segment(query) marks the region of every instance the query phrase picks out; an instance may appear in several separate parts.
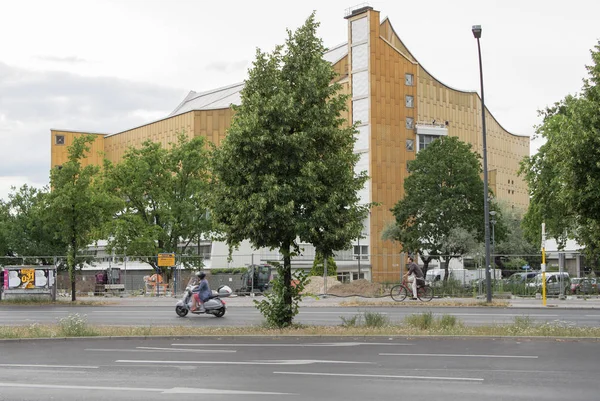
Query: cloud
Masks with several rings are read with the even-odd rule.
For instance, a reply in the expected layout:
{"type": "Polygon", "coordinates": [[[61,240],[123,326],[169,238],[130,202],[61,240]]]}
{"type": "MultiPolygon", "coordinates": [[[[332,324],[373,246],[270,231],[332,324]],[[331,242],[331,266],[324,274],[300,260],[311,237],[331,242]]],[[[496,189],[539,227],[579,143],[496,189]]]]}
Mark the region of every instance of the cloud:
{"type": "Polygon", "coordinates": [[[246,70],[250,65],[246,59],[241,61],[235,61],[231,62],[223,61],[218,61],[212,62],[206,65],[205,70],[208,71],[215,71],[221,73],[232,73],[246,70]]]}
{"type": "Polygon", "coordinates": [[[0,166],[0,198],[6,198],[7,184],[19,186],[19,182],[47,185],[50,166],[50,129],[55,128],[108,133],[113,133],[141,125],[166,116],[184,98],[187,91],[150,84],[108,77],[86,77],[63,72],[43,72],[26,70],[0,63],[0,139],[4,151],[0,166]]]}
{"type": "Polygon", "coordinates": [[[88,62],[87,60],[76,56],[65,56],[65,57],[46,55],[39,55],[34,57],[37,59],[43,61],[53,62],[60,63],[66,63],[71,64],[84,63],[88,62]]]}

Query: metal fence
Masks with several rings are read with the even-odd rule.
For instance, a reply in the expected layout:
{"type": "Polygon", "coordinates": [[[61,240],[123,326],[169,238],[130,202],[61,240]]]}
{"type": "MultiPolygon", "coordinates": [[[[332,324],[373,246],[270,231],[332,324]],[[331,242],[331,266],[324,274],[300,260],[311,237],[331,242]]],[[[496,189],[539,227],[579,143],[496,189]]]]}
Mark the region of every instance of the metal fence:
{"type": "MultiPolygon", "coordinates": [[[[149,295],[176,295],[183,290],[194,271],[201,268],[207,271],[211,287],[226,284],[234,287],[239,284],[240,275],[212,275],[211,270],[231,268],[244,268],[251,264],[270,263],[283,260],[279,254],[271,252],[258,252],[250,254],[235,254],[232,262],[227,255],[177,255],[175,266],[159,273],[153,270],[150,261],[156,262],[157,256],[94,255],[81,257],[81,266],[76,276],[76,288],[79,294],[118,293],[122,292],[149,295]],[[108,290],[98,291],[99,275],[106,274],[102,282],[108,285],[108,290]]],[[[454,258],[443,258],[429,262],[427,278],[436,288],[436,296],[464,297],[485,295],[485,273],[483,255],[476,255],[472,257],[454,258]],[[444,265],[447,260],[449,265],[449,278],[445,279],[444,265]]],[[[362,278],[388,284],[400,282],[406,268],[406,254],[382,255],[355,255],[351,252],[341,252],[336,258],[338,281],[349,282],[362,278]]],[[[510,279],[528,272],[540,272],[542,254],[522,255],[507,255],[491,254],[491,276],[493,291],[498,294],[510,294],[520,296],[538,296],[540,289],[533,277],[526,277],[522,280],[510,279]]],[[[579,252],[548,252],[546,258],[547,272],[552,273],[564,272],[557,285],[553,283],[549,296],[569,295],[573,292],[578,295],[598,295],[600,282],[596,282],[596,277],[600,272],[587,266],[585,259],[579,252]],[[578,278],[587,278],[580,284],[578,278]]],[[[66,256],[24,257],[0,257],[0,265],[55,265],[58,271],[57,288],[59,296],[67,294],[72,286],[65,268],[66,256]]],[[[314,255],[304,254],[291,259],[293,268],[307,271],[311,269],[314,255]]],[[[417,263],[423,267],[424,261],[420,258],[417,263]]]]}

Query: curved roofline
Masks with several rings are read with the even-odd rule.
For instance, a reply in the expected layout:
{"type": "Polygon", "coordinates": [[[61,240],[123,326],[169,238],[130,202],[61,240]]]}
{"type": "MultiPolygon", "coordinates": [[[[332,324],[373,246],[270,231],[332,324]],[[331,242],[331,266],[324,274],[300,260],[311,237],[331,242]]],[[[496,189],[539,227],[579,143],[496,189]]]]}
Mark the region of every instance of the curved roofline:
{"type": "MultiPolygon", "coordinates": [[[[383,24],[387,19],[393,32],[401,43],[402,43],[410,55],[421,68],[430,76],[436,81],[440,84],[449,89],[459,92],[467,94],[475,94],[481,102],[481,98],[476,90],[464,90],[458,89],[446,84],[437,78],[426,69],[410,51],[408,48],[400,38],[388,17],[385,17],[380,25],[383,24]]],[[[487,113],[492,117],[499,127],[510,135],[517,137],[530,137],[527,135],[518,135],[511,132],[502,126],[498,120],[493,114],[487,106],[485,106],[487,113]]]]}
{"type": "Polygon", "coordinates": [[[81,134],[98,135],[106,136],[111,134],[86,131],[76,130],[70,129],[50,128],[51,132],[53,131],[58,132],[64,132],[81,134]]]}

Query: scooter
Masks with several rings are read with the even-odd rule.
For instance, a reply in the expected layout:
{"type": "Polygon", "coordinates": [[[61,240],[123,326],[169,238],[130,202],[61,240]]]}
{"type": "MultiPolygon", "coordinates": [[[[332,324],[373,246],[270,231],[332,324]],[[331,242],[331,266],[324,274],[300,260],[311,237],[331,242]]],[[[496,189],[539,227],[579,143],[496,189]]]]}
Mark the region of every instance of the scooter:
{"type": "MultiPolygon", "coordinates": [[[[196,311],[191,311],[193,291],[197,285],[193,284],[188,284],[181,300],[177,302],[175,310],[179,317],[185,317],[188,313],[199,314],[211,314],[218,318],[224,316],[227,308],[225,302],[221,299],[229,296],[232,292],[231,288],[224,285],[219,287],[216,291],[212,290],[212,294],[208,300],[204,302],[204,310],[197,309],[196,311]]],[[[194,280],[190,280],[191,283],[194,280]]]]}

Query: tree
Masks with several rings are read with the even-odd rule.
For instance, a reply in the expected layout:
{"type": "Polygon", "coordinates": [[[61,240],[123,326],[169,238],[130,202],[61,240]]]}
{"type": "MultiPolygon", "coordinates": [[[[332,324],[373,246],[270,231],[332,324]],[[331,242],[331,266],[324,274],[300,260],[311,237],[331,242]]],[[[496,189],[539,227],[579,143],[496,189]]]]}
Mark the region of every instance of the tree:
{"type": "Polygon", "coordinates": [[[432,142],[426,149],[419,152],[414,160],[408,163],[410,174],[404,182],[405,196],[391,210],[395,217],[398,227],[394,237],[405,245],[407,251],[417,251],[429,255],[445,257],[444,269],[448,278],[448,269],[449,259],[462,256],[471,250],[466,241],[456,241],[457,236],[463,238],[468,235],[480,240],[483,236],[484,224],[483,183],[480,174],[479,156],[471,150],[471,145],[463,142],[455,137],[442,137],[432,142]]]}
{"type": "Polygon", "coordinates": [[[5,206],[7,208],[4,229],[5,242],[11,256],[21,256],[40,257],[30,263],[52,264],[52,256],[64,255],[67,249],[66,244],[58,237],[56,227],[48,222],[50,208],[48,203],[49,193],[48,188],[37,189],[24,184],[18,191],[14,186],[9,194],[9,199],[5,206]]]}
{"type": "Polygon", "coordinates": [[[558,239],[560,245],[564,245],[566,238],[571,237],[586,246],[587,256],[594,259],[600,256],[600,196],[598,189],[600,185],[600,113],[600,40],[591,52],[593,65],[587,66],[588,78],[584,79],[581,93],[569,96],[540,112],[543,117],[542,124],[536,127],[536,135],[545,138],[546,142],[540,149],[538,153],[525,160],[522,164],[521,172],[529,185],[531,199],[530,206],[525,217],[525,226],[528,237],[536,242],[540,240],[541,223],[545,221],[547,235],[558,239]]]}
{"type": "MultiPolygon", "coordinates": [[[[117,218],[111,223],[108,230],[109,240],[108,249],[131,255],[146,256],[145,262],[151,265],[154,270],[159,271],[155,256],[159,253],[185,253],[192,250],[188,246],[192,240],[209,234],[211,230],[210,221],[207,216],[208,176],[208,152],[202,137],[195,137],[189,141],[184,134],[179,134],[177,144],[170,144],[170,148],[163,148],[161,144],[149,141],[144,142],[141,148],[129,148],[120,164],[106,164],[106,183],[108,190],[120,197],[123,203],[117,218]]],[[[168,281],[173,273],[169,268],[166,272],[168,281]]],[[[201,263],[201,259],[197,259],[196,263],[201,263]]]]}
{"type": "MultiPolygon", "coordinates": [[[[312,268],[309,275],[312,276],[324,276],[324,259],[322,254],[316,253],[312,268]]],[[[337,266],[333,257],[334,256],[329,256],[327,262],[327,276],[337,276],[337,266]]]]}
{"type": "Polygon", "coordinates": [[[291,258],[299,252],[297,239],[314,245],[325,256],[331,255],[333,250],[348,249],[353,239],[358,237],[368,210],[366,206],[359,206],[358,192],[367,178],[365,174],[353,173],[359,156],[353,153],[356,131],[355,126],[348,126],[340,114],[345,109],[348,97],[340,93],[340,84],[331,84],[336,76],[330,63],[323,59],[325,48],[316,34],[317,26],[313,13],[304,25],[293,33],[289,31],[285,46],[278,46],[270,55],[257,50],[256,57],[241,95],[241,105],[234,108],[236,112],[226,138],[214,154],[213,174],[215,182],[212,212],[215,219],[225,232],[227,244],[235,246],[247,238],[255,248],[277,249],[283,257],[281,294],[272,291],[273,297],[264,301],[281,310],[273,324],[281,327],[290,325],[297,309],[292,305],[299,300],[299,296],[293,296],[291,284],[291,258]]]}
{"type": "Polygon", "coordinates": [[[83,165],[82,161],[90,150],[89,144],[96,138],[92,135],[85,135],[74,139],[73,143],[68,150],[68,161],[59,168],[52,168],[50,179],[52,190],[49,197],[49,207],[50,211],[47,222],[56,228],[57,239],[65,243],[67,247],[67,267],[71,284],[72,301],[76,301],[76,268],[78,264],[78,254],[91,244],[95,240],[101,238],[102,228],[113,216],[117,204],[112,196],[103,190],[102,184],[99,173],[101,167],[93,165],[83,165]]]}

